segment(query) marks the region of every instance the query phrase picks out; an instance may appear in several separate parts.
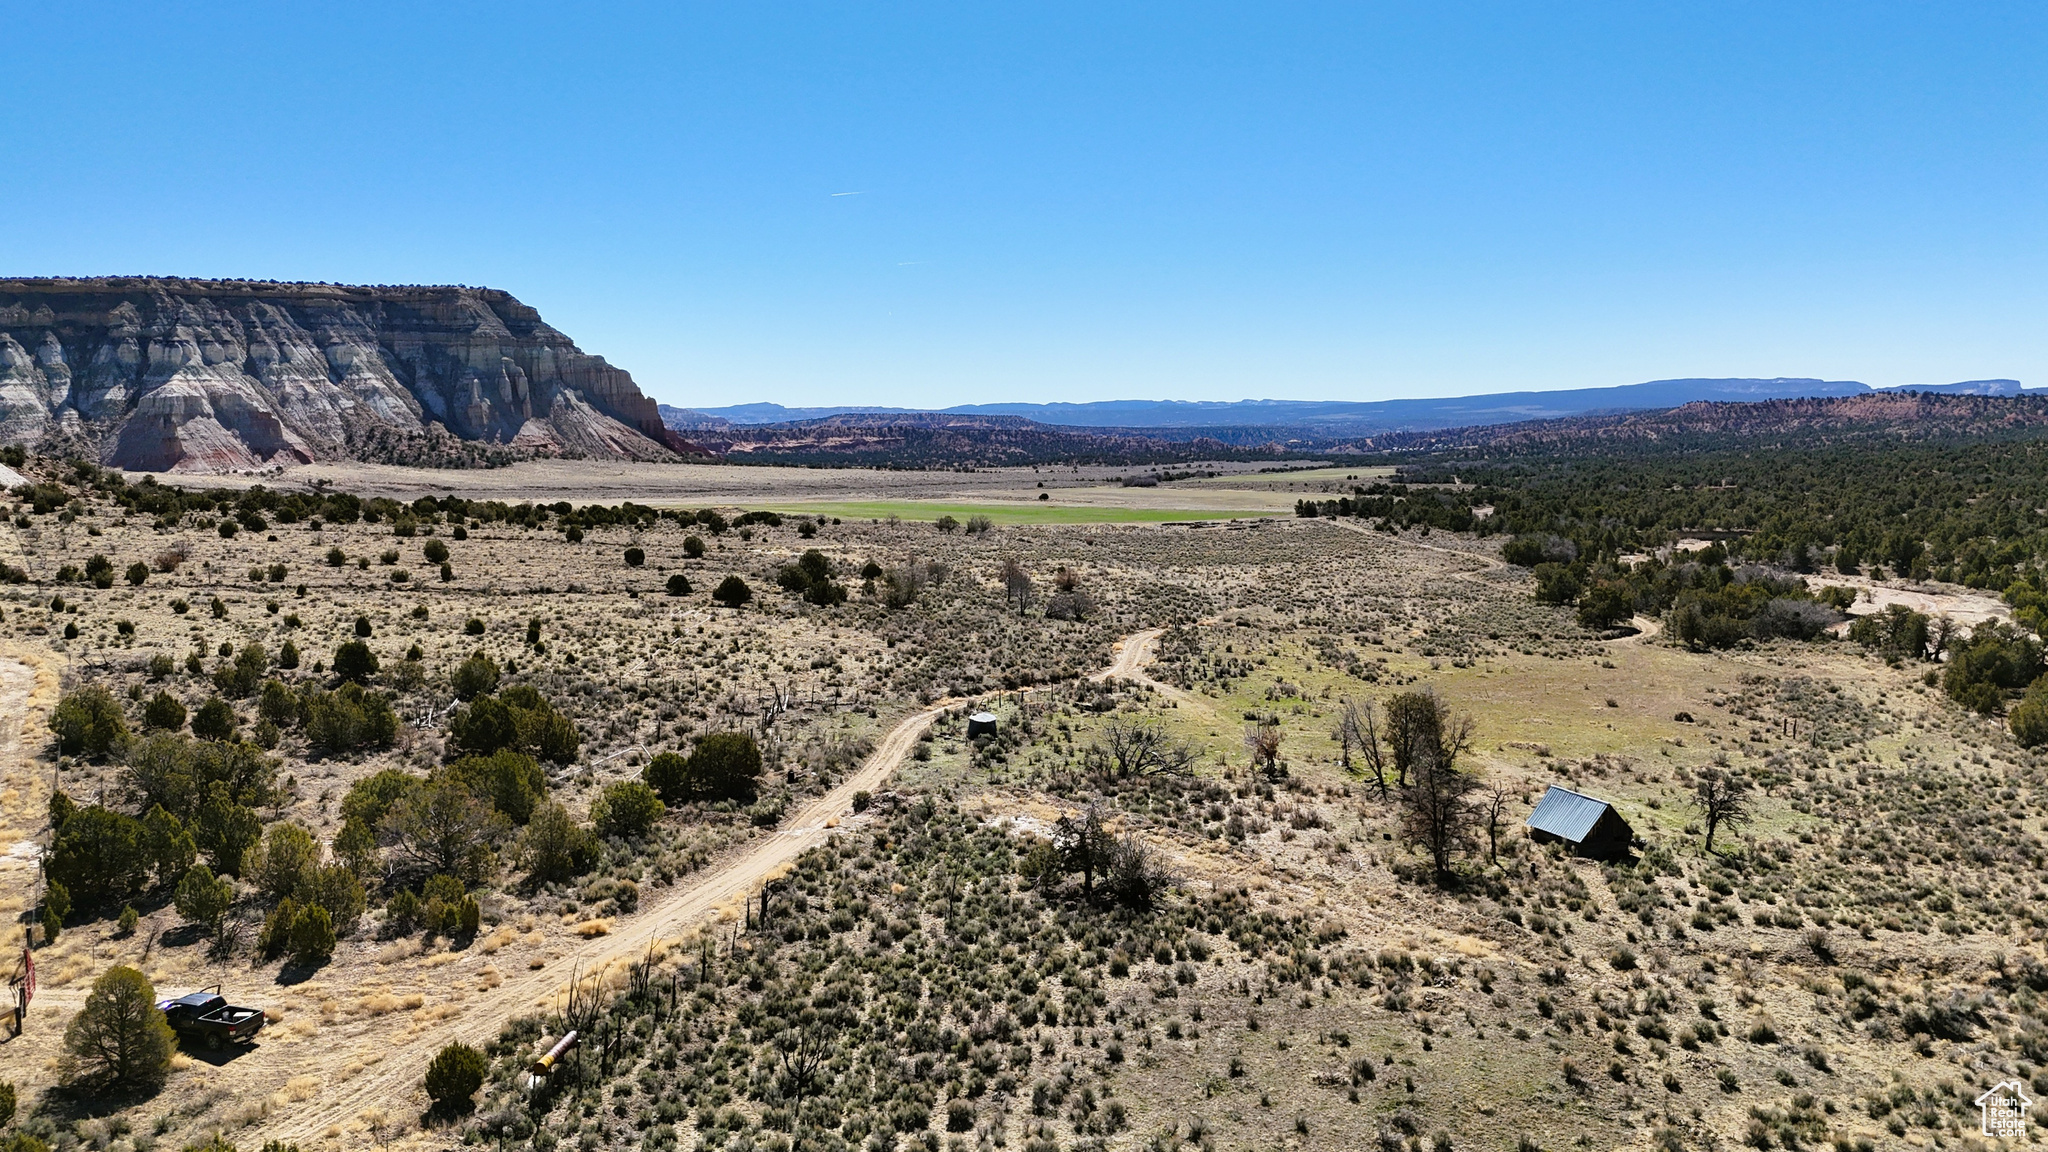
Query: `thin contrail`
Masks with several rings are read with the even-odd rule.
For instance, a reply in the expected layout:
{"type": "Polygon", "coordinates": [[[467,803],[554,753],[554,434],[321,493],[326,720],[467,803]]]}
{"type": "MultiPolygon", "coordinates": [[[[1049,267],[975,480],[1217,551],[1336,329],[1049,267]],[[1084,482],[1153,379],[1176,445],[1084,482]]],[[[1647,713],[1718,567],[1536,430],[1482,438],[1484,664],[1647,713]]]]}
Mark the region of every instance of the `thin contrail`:
{"type": "Polygon", "coordinates": [[[864,191],[855,191],[853,192],[841,192],[828,194],[832,197],[856,196],[867,193],[864,191]]]}

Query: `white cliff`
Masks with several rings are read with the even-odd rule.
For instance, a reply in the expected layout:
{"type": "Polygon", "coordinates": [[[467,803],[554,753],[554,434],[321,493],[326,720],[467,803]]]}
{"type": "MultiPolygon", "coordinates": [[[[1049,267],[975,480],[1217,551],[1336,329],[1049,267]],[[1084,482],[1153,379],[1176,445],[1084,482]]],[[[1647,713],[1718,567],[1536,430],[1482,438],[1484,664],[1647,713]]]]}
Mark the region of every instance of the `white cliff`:
{"type": "Polygon", "coordinates": [[[363,443],[387,445],[442,430],[460,439],[507,445],[539,453],[657,460],[692,448],[663,427],[655,406],[624,372],[587,353],[506,292],[463,287],[359,286],[138,278],[0,280],[0,442],[37,443],[52,437],[74,437],[94,447],[103,462],[133,469],[212,472],[354,456],[363,443]]]}

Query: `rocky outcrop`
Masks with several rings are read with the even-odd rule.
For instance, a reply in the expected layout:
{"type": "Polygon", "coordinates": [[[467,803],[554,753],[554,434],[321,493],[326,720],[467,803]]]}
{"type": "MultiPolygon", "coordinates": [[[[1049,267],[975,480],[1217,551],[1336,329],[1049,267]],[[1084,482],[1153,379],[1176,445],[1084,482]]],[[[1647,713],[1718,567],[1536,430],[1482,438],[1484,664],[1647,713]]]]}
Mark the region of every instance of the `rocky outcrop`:
{"type": "Polygon", "coordinates": [[[133,469],[212,472],[360,456],[366,443],[383,446],[451,436],[540,454],[660,460],[693,448],[663,425],[655,402],[641,393],[627,373],[586,352],[505,291],[466,287],[363,286],[142,278],[0,280],[0,442],[82,441],[107,463],[133,469]]]}

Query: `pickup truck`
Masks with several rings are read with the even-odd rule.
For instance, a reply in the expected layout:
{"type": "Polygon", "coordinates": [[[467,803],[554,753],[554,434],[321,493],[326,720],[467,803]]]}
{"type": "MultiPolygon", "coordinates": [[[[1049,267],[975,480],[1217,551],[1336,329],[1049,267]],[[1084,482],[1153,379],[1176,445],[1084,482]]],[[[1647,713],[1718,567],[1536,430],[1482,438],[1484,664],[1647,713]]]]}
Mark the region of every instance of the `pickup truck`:
{"type": "Polygon", "coordinates": [[[165,1015],[167,1021],[181,1039],[202,1042],[206,1048],[217,1049],[228,1043],[252,1040],[264,1023],[264,1013],[257,1009],[229,1005],[216,987],[212,990],[196,992],[174,999],[161,1001],[156,1005],[165,1015]]]}

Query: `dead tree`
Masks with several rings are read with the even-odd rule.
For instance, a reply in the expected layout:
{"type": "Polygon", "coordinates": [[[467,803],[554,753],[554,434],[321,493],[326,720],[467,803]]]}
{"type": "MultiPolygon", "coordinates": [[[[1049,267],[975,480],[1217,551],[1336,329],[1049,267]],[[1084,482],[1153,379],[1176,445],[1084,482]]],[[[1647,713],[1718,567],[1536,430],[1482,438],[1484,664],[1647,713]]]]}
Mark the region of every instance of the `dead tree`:
{"type": "Polygon", "coordinates": [[[1270,778],[1277,778],[1278,772],[1277,758],[1282,744],[1282,736],[1278,720],[1268,716],[1247,724],[1244,736],[1244,744],[1255,765],[1263,764],[1266,775],[1270,778]]]}
{"type": "Polygon", "coordinates": [[[822,1017],[815,1007],[807,1006],[799,1013],[795,1025],[785,1029],[775,1038],[784,1089],[793,1099],[799,1112],[805,1096],[810,1095],[819,1074],[833,1055],[838,1027],[822,1017]]]}
{"type": "Polygon", "coordinates": [[[1164,891],[1180,882],[1177,876],[1167,868],[1157,855],[1140,840],[1135,833],[1127,832],[1121,839],[1114,842],[1105,876],[1105,886],[1109,895],[1116,903],[1140,911],[1150,909],[1164,891]]]}
{"type": "Polygon", "coordinates": [[[1738,828],[1751,821],[1751,797],[1748,782],[1719,768],[1711,767],[1699,771],[1694,791],[1693,804],[1705,824],[1704,851],[1711,853],[1714,836],[1721,827],[1738,828]]]}
{"type": "Polygon", "coordinates": [[[1365,770],[1369,772],[1382,798],[1387,795],[1388,785],[1386,774],[1389,751],[1383,736],[1383,722],[1374,701],[1346,697],[1342,703],[1334,732],[1343,748],[1343,766],[1348,773],[1353,770],[1352,754],[1355,749],[1365,770]]]}
{"type": "Polygon", "coordinates": [[[1157,723],[1113,718],[1103,726],[1099,739],[1089,750],[1111,775],[1119,778],[1162,775],[1185,775],[1191,773],[1200,751],[1187,742],[1174,740],[1157,723]]]}
{"type": "Polygon", "coordinates": [[[1340,703],[1337,721],[1332,730],[1332,737],[1340,742],[1340,765],[1348,774],[1352,769],[1352,750],[1358,744],[1361,726],[1359,714],[1360,706],[1356,700],[1346,696],[1340,703]]]}
{"type": "Polygon", "coordinates": [[[1429,855],[1435,879],[1440,884],[1450,881],[1452,857],[1470,849],[1477,813],[1469,797],[1478,782],[1457,768],[1454,759],[1437,755],[1437,749],[1425,748],[1411,764],[1411,781],[1403,794],[1403,838],[1429,855]]]}
{"type": "MultiPolygon", "coordinates": [[[[1469,716],[1450,712],[1431,691],[1400,694],[1389,704],[1387,726],[1402,785],[1402,830],[1405,841],[1429,855],[1436,880],[1440,884],[1450,880],[1452,857],[1471,848],[1480,814],[1469,796],[1478,786],[1477,780],[1459,769],[1459,762],[1470,749],[1475,725],[1469,716]]],[[[1490,827],[1490,842],[1496,836],[1490,827]]]]}
{"type": "Polygon", "coordinates": [[[1497,864],[1497,847],[1501,827],[1504,822],[1511,791],[1505,783],[1495,782],[1485,792],[1480,802],[1487,833],[1489,863],[1497,864]]]}
{"type": "Polygon", "coordinates": [[[1092,804],[1081,813],[1062,817],[1052,829],[1054,846],[1059,853],[1061,870],[1068,873],[1080,873],[1083,877],[1085,898],[1093,901],[1096,876],[1108,870],[1116,849],[1115,837],[1106,828],[1100,806],[1092,804]]]}
{"type": "Polygon", "coordinates": [[[768,687],[768,692],[761,697],[761,717],[758,727],[764,734],[773,726],[778,718],[796,706],[798,694],[793,682],[786,681],[780,688],[771,682],[768,687]]]}
{"type": "Polygon", "coordinates": [[[604,1006],[601,982],[597,977],[582,978],[579,966],[573,969],[565,996],[559,1003],[557,1011],[557,1033],[564,1035],[571,1030],[588,1034],[601,1015],[604,1006]]]}
{"type": "Polygon", "coordinates": [[[1002,574],[1007,600],[1014,604],[1020,615],[1026,612],[1035,599],[1035,587],[1029,574],[1021,563],[1013,557],[1003,559],[1002,574]]]}

